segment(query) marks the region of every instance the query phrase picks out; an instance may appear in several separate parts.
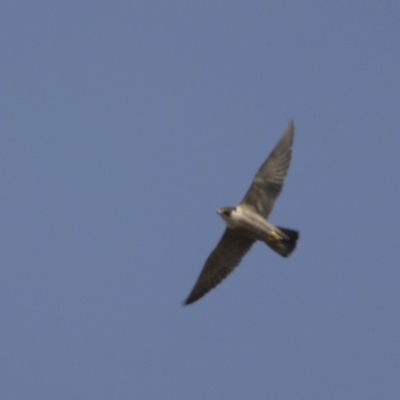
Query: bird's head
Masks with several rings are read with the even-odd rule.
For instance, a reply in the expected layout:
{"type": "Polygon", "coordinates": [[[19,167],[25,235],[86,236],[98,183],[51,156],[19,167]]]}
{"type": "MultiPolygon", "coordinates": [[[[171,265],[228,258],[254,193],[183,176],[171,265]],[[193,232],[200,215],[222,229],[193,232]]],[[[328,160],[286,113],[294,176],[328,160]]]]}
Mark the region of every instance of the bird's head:
{"type": "Polygon", "coordinates": [[[233,211],[235,211],[236,208],[234,207],[221,207],[223,208],[219,208],[217,212],[221,217],[229,218],[231,215],[233,211]]]}

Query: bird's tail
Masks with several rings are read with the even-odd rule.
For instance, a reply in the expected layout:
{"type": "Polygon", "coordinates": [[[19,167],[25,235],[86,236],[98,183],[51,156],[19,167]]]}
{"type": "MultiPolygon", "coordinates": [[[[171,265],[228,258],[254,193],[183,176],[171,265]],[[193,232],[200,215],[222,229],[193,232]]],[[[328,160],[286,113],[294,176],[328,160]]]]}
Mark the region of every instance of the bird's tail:
{"type": "Polygon", "coordinates": [[[266,240],[266,244],[270,247],[276,252],[280,255],[284,257],[288,257],[294,250],[296,246],[297,241],[299,237],[299,232],[294,230],[289,229],[280,227],[276,227],[277,229],[272,232],[266,240]]]}

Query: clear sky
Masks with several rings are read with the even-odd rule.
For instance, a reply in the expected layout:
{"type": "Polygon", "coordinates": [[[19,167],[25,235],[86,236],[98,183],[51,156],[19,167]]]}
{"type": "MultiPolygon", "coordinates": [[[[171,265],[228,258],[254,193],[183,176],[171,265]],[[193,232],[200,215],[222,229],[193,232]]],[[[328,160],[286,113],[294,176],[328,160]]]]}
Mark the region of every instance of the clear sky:
{"type": "Polygon", "coordinates": [[[0,173],[1,189],[0,226],[0,388],[2,400],[119,399],[341,400],[398,399],[400,395],[400,265],[399,261],[400,183],[400,3],[395,1],[65,1],[3,1],[0,15],[1,66],[0,71],[0,173]],[[298,247],[289,259],[282,259],[263,244],[256,244],[237,270],[217,288],[191,307],[181,307],[208,256],[225,229],[216,209],[237,204],[292,117],[297,125],[292,163],[283,191],[269,220],[274,223],[301,231],[298,247]]]}

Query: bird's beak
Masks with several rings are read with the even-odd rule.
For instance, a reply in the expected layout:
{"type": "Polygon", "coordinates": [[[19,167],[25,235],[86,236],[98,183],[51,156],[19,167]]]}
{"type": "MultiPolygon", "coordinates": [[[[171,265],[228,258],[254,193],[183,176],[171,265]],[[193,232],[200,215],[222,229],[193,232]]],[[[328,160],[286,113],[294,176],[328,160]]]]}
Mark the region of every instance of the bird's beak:
{"type": "Polygon", "coordinates": [[[223,212],[221,208],[217,210],[217,214],[221,215],[223,212]]]}

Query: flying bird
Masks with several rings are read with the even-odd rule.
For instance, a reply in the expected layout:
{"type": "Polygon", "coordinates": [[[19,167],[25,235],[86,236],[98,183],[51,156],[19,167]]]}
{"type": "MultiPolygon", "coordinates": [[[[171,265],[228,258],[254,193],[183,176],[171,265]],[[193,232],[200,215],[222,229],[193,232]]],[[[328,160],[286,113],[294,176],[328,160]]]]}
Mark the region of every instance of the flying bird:
{"type": "Polygon", "coordinates": [[[273,208],[275,202],[281,191],[290,164],[292,147],[294,135],[294,124],[291,120],[280,140],[256,174],[250,187],[240,204],[235,207],[222,207],[217,211],[226,223],[226,229],[219,242],[207,259],[203,268],[191,292],[185,301],[184,306],[193,303],[201,298],[216,286],[231,273],[256,241],[262,241],[281,256],[288,257],[294,250],[300,233],[294,230],[272,225],[267,219],[273,208]]]}

